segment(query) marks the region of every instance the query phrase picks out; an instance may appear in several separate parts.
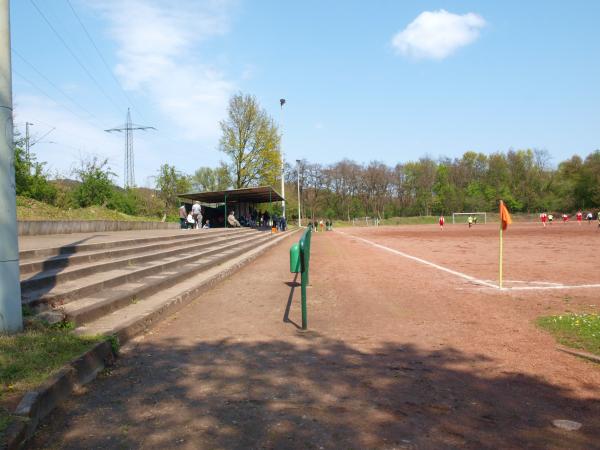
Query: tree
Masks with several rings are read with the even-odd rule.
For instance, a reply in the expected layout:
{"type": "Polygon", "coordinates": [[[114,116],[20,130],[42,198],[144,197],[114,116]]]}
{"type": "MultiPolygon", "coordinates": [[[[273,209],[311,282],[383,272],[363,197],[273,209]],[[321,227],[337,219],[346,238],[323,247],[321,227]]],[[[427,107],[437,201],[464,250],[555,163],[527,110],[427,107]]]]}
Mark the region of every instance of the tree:
{"type": "Polygon", "coordinates": [[[80,182],[73,192],[73,198],[76,205],[80,207],[87,207],[93,205],[105,205],[111,197],[114,186],[112,179],[115,175],[108,165],[108,159],[100,160],[96,157],[85,159],[80,160],[80,167],[72,171],[76,175],[80,182]]]}
{"type": "Polygon", "coordinates": [[[255,97],[238,93],[231,98],[228,111],[228,118],[220,123],[222,134],[219,147],[231,160],[231,167],[233,183],[236,189],[258,184],[265,184],[274,185],[280,174],[281,164],[281,157],[279,149],[280,139],[277,128],[272,120],[265,111],[261,109],[255,97]]]}
{"type": "Polygon", "coordinates": [[[231,175],[230,177],[229,169],[225,163],[221,162],[220,166],[216,168],[206,167],[201,167],[197,169],[191,179],[193,190],[206,191],[227,190],[232,184],[231,175]]]}
{"type": "Polygon", "coordinates": [[[168,164],[162,164],[158,172],[158,175],[155,179],[158,196],[164,201],[164,214],[167,215],[170,209],[177,206],[177,199],[178,195],[187,191],[191,188],[191,185],[189,177],[176,170],[176,168],[168,164]]]}

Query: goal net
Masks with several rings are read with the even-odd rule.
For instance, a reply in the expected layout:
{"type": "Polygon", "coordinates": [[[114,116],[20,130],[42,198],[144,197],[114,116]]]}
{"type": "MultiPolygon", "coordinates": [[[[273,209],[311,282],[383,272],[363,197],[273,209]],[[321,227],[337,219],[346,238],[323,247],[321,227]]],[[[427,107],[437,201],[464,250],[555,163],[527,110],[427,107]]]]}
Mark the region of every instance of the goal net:
{"type": "Polygon", "coordinates": [[[487,216],[486,212],[452,212],[452,224],[459,223],[467,223],[469,217],[472,217],[474,223],[487,223],[487,216]]]}

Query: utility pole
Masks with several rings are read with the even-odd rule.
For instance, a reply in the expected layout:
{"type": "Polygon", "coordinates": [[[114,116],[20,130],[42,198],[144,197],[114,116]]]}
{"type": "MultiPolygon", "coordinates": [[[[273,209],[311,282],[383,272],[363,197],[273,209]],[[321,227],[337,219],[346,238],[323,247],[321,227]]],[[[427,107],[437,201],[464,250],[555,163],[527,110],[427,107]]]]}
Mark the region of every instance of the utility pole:
{"type": "MultiPolygon", "coordinates": [[[[281,196],[285,199],[285,192],[284,167],[285,169],[283,146],[282,144],[283,140],[283,107],[286,102],[285,98],[281,98],[280,101],[281,112],[280,116],[281,138],[280,144],[281,158],[281,196]]],[[[286,218],[285,200],[282,201],[282,214],[283,218],[286,218]]]]}
{"type": "Polygon", "coordinates": [[[10,28],[9,0],[0,0],[0,150],[0,211],[2,211],[2,220],[0,220],[0,333],[13,333],[22,330],[22,318],[17,224],[16,215],[16,201],[14,161],[12,94],[10,28]]]}
{"type": "Polygon", "coordinates": [[[149,126],[144,126],[133,124],[131,118],[130,109],[128,108],[125,124],[111,129],[103,130],[110,133],[113,132],[125,132],[124,173],[124,188],[135,187],[135,174],[134,163],[133,140],[133,130],[147,130],[149,129],[156,130],[156,128],[149,126]]]}
{"type": "Polygon", "coordinates": [[[26,153],[27,158],[29,161],[30,153],[30,132],[29,127],[35,124],[28,122],[26,122],[26,139],[25,137],[26,153]]]}

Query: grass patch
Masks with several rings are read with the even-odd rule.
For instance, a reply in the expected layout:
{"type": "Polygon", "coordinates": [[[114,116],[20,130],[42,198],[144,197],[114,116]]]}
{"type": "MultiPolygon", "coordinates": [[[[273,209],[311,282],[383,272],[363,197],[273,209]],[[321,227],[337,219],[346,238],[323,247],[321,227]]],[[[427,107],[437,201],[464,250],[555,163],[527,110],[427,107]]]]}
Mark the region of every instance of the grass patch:
{"type": "Polygon", "coordinates": [[[548,331],[555,336],[559,343],[577,349],[581,349],[600,356],[600,314],[579,314],[569,313],[561,315],[540,317],[537,321],[538,326],[548,331]]]}
{"type": "Polygon", "coordinates": [[[21,333],[13,335],[0,335],[0,402],[5,394],[16,394],[23,393],[40,384],[57,371],[65,364],[91,347],[102,339],[101,337],[80,337],[73,334],[68,326],[49,326],[39,323],[32,323],[21,333]]]}
{"type": "Polygon", "coordinates": [[[62,209],[49,204],[21,196],[17,196],[16,204],[17,206],[17,220],[31,220],[35,221],[44,220],[102,220],[125,221],[160,221],[160,218],[154,217],[131,216],[102,206],[93,206],[85,208],[62,209]]]}

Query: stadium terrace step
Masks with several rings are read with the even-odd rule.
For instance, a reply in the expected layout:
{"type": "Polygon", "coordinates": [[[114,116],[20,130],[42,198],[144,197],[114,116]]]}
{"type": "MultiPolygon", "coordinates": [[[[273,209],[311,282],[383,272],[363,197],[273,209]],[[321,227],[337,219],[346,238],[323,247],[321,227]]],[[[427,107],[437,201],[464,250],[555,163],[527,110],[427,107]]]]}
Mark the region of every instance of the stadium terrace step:
{"type": "MultiPolygon", "coordinates": [[[[25,267],[26,273],[30,271],[28,264],[42,263],[46,261],[52,261],[53,259],[68,258],[76,254],[88,252],[99,252],[102,250],[121,248],[133,248],[149,244],[158,243],[160,244],[175,241],[181,241],[197,237],[204,237],[224,235],[230,235],[234,233],[252,232],[253,230],[245,228],[239,229],[216,229],[186,232],[184,229],[175,234],[163,236],[157,236],[142,238],[114,240],[103,242],[84,244],[86,243],[74,243],[59,247],[46,248],[23,250],[19,252],[20,260],[20,269],[22,273],[25,267]]],[[[39,269],[32,268],[32,271],[41,270],[49,267],[43,266],[39,269]]]]}
{"type": "Polygon", "coordinates": [[[70,246],[71,251],[67,253],[61,252],[61,248],[48,249],[53,254],[42,258],[38,255],[27,257],[21,257],[20,270],[22,280],[25,275],[37,272],[47,272],[53,270],[62,270],[77,265],[124,256],[149,252],[155,250],[167,249],[172,247],[186,245],[218,238],[248,233],[248,229],[241,229],[231,231],[209,232],[204,231],[190,235],[166,236],[166,238],[155,238],[135,240],[130,240],[86,245],[87,250],[70,246]]]}
{"type": "Polygon", "coordinates": [[[114,289],[102,291],[96,294],[67,303],[57,308],[64,314],[65,320],[78,325],[96,320],[101,317],[125,306],[145,300],[150,296],[173,286],[215,266],[226,262],[270,240],[271,236],[267,235],[239,245],[228,248],[215,254],[207,255],[181,266],[174,272],[164,272],[154,275],[149,275],[140,279],[133,283],[125,283],[114,289]]]}
{"type": "Polygon", "coordinates": [[[154,235],[131,239],[136,235],[129,234],[120,239],[118,234],[102,236],[81,236],[78,243],[70,243],[61,247],[43,248],[21,251],[21,271],[22,302],[47,320],[73,322],[77,327],[76,332],[82,334],[117,334],[124,340],[146,328],[150,323],[175,310],[197,297],[202,291],[239,268],[271,246],[288,236],[290,232],[274,234],[246,228],[232,229],[203,230],[196,232],[154,235]]]}
{"type": "Polygon", "coordinates": [[[155,292],[145,297],[140,301],[129,302],[126,306],[76,328],[75,332],[80,335],[115,335],[123,343],[146,329],[153,323],[168,315],[173,313],[192,301],[208,288],[248,263],[269,248],[289,236],[293,231],[270,235],[248,244],[248,248],[243,251],[231,248],[223,252],[218,263],[208,265],[194,275],[186,276],[181,275],[181,281],[171,286],[163,285],[155,292]]]}
{"type": "MultiPolygon", "coordinates": [[[[104,252],[100,251],[100,255],[95,252],[78,255],[88,259],[88,265],[80,261],[80,265],[50,268],[28,278],[22,276],[21,287],[22,291],[38,290],[48,286],[56,286],[70,280],[79,279],[90,274],[139,263],[156,260],[163,257],[196,251],[209,247],[215,243],[236,238],[243,238],[250,234],[235,232],[230,234],[211,236],[201,236],[188,240],[179,240],[166,244],[162,247],[154,248],[159,244],[154,244],[150,246],[132,247],[127,247],[124,258],[109,259],[110,251],[104,252]],[[102,262],[105,258],[110,260],[102,262]]],[[[71,258],[78,258],[77,255],[71,258]]],[[[115,256],[120,256],[118,252],[115,256]]]]}
{"type": "Polygon", "coordinates": [[[267,234],[256,231],[242,233],[236,233],[230,236],[220,236],[214,239],[209,243],[202,242],[193,246],[185,246],[165,251],[153,252],[135,257],[74,267],[62,273],[55,273],[51,271],[47,273],[42,273],[22,282],[22,302],[30,306],[39,306],[44,304],[55,306],[86,296],[96,293],[103,289],[112,288],[124,283],[136,282],[143,277],[171,270],[202,257],[218,253],[261,237],[267,234]]]}

